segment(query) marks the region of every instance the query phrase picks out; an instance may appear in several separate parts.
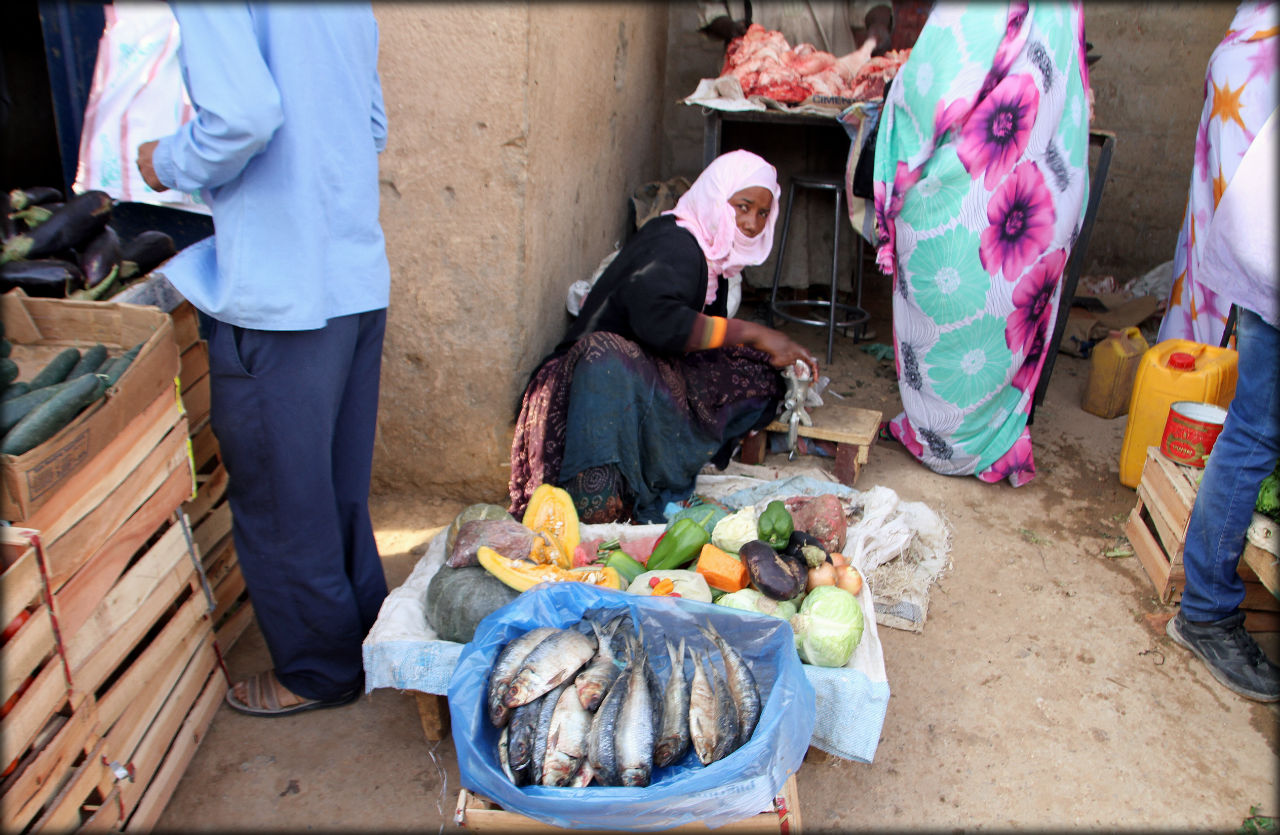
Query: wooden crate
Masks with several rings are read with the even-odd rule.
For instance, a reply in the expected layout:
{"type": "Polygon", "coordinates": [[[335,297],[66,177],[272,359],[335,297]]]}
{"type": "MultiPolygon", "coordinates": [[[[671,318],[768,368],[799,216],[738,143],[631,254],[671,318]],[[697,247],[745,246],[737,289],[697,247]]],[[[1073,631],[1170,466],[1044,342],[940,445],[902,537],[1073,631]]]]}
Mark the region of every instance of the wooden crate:
{"type": "MultiPolygon", "coordinates": [[[[1124,525],[1124,531],[1153,585],[1162,603],[1177,603],[1185,586],[1185,575],[1182,562],[1186,531],[1198,486],[1198,470],[1173,463],[1155,447],[1149,447],[1137,493],[1138,501],[1124,525]]],[[[1250,541],[1246,546],[1237,571],[1245,582],[1246,595],[1241,607],[1246,616],[1245,625],[1250,632],[1280,632],[1280,602],[1277,598],[1275,558],[1250,541]]]]}
{"type": "MultiPolygon", "coordinates": [[[[520,814],[503,810],[491,801],[464,788],[460,791],[454,817],[454,824],[479,832],[519,833],[530,832],[589,832],[592,830],[569,830],[539,822],[520,814]]],[[[774,798],[773,808],[751,817],[721,827],[713,831],[741,835],[748,833],[778,833],[796,835],[802,831],[796,776],[789,776],[778,796],[774,798]]],[[[674,833],[712,832],[704,823],[682,825],[662,831],[674,833]]]]}
{"type": "Polygon", "coordinates": [[[0,770],[19,763],[40,746],[40,737],[56,714],[66,708],[71,691],[65,657],[43,578],[43,568],[39,551],[39,535],[35,530],[4,527],[0,529],[0,559],[3,563],[3,572],[0,576],[0,621],[7,626],[22,623],[3,645],[3,673],[0,677],[0,701],[4,706],[0,724],[0,770]]]}
{"type": "MultiPolygon", "coordinates": [[[[97,779],[88,779],[83,791],[76,791],[76,773],[83,782],[93,765],[86,766],[88,757],[96,751],[100,754],[102,741],[96,703],[90,696],[72,710],[69,704],[52,718],[42,733],[38,745],[3,782],[0,806],[0,831],[22,832],[38,817],[47,821],[63,818],[74,802],[77,808],[93,806],[94,792],[101,799],[99,811],[88,810],[101,823],[116,824],[119,820],[118,796],[114,805],[102,798],[104,785],[97,779]]],[[[106,785],[106,795],[110,798],[110,786],[106,785]]]]}
{"type": "MultiPolygon", "coordinates": [[[[836,443],[836,451],[833,473],[842,484],[853,486],[856,482],[862,467],[868,461],[870,448],[876,440],[882,415],[879,411],[859,408],[837,401],[829,401],[811,411],[812,425],[797,427],[797,436],[836,443]]],[[[787,434],[788,426],[776,420],[766,426],[764,430],[749,437],[743,441],[740,457],[743,463],[758,464],[763,463],[767,449],[767,433],[787,434]]]]}

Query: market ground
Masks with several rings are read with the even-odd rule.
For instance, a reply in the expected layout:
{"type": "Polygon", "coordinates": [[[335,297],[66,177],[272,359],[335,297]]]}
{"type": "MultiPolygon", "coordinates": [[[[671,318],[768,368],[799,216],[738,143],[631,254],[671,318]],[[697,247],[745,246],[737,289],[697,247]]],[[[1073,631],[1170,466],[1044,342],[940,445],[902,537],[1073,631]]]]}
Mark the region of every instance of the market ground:
{"type": "MultiPolygon", "coordinates": [[[[892,697],[872,764],[812,756],[798,773],[803,828],[812,832],[956,830],[961,829],[1233,831],[1254,812],[1276,817],[1280,708],[1249,702],[1220,687],[1197,661],[1149,623],[1174,610],[1161,604],[1136,557],[1110,555],[1127,544],[1120,526],[1137,499],[1116,477],[1125,419],[1102,420],[1079,409],[1089,362],[1060,354],[1046,400],[1033,419],[1037,478],[1020,489],[931,474],[893,442],[875,444],[856,487],[886,486],[945,515],[953,530],[953,568],[936,584],[923,634],[880,628],[892,697]]],[[[460,787],[452,741],[426,742],[411,695],[377,689],[349,707],[278,719],[244,717],[222,706],[157,827],[160,831],[458,831],[452,818],[460,787]]],[[[390,586],[402,583],[428,541],[467,503],[413,495],[375,496],[372,509],[390,586]]],[[[850,339],[837,337],[831,387],[857,405],[896,415],[899,405],[891,362],[879,362],[850,339]]],[[[233,678],[270,664],[259,632],[252,626],[227,655],[233,678]]],[[[889,341],[888,305],[882,286],[865,295],[881,340],[889,341]]],[[[825,332],[789,325],[787,330],[823,356],[825,332]]],[[[1269,655],[1279,658],[1277,634],[1260,636],[1269,655]]],[[[765,464],[787,466],[785,455],[770,455],[765,464]]]]}

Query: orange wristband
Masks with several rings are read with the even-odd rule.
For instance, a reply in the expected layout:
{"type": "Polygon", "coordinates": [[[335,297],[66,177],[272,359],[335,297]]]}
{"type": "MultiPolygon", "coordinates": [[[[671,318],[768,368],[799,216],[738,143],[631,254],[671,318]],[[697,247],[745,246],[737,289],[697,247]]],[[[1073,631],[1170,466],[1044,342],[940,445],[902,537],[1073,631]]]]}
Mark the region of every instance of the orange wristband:
{"type": "Polygon", "coordinates": [[[727,319],[723,317],[714,316],[716,317],[707,317],[711,326],[711,330],[706,345],[707,349],[715,349],[723,346],[727,329],[727,319]]]}

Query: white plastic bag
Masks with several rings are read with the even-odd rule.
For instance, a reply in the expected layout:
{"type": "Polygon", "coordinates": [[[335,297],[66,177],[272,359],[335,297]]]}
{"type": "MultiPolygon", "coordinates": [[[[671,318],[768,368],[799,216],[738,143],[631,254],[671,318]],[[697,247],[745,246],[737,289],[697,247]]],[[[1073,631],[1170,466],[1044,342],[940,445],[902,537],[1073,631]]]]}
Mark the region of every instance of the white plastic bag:
{"type": "Polygon", "coordinates": [[[74,191],[101,190],[118,200],[174,207],[207,214],[211,211],[198,197],[172,189],[157,193],[145,184],[135,164],[139,144],[169,135],[195,115],[181,76],[178,58],[179,28],[166,2],[154,0],[106,4],[104,32],[100,40],[94,75],[85,111],[74,191]]]}

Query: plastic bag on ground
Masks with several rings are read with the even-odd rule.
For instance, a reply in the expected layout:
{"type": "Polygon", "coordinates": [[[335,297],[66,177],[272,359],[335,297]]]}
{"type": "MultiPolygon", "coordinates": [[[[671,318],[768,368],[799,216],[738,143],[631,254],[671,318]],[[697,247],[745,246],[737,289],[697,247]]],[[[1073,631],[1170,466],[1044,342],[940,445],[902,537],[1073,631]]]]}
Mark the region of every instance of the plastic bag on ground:
{"type": "Polygon", "coordinates": [[[799,770],[815,725],[815,695],[794,649],[794,634],[786,621],[685,600],[632,595],[576,582],[538,585],[482,621],[472,642],[464,646],[447,691],[461,783],[468,789],[532,819],[563,828],[638,831],[665,829],[699,821],[714,828],[767,811],[789,775],[799,770]],[[501,648],[512,639],[537,626],[572,627],[591,609],[628,611],[641,626],[650,646],[649,659],[664,684],[670,668],[664,649],[652,645],[656,635],[685,636],[692,645],[708,647],[694,625],[708,622],[748,660],[761,690],[763,710],[751,740],[724,759],[703,768],[692,750],[675,766],[654,770],[652,784],[643,788],[607,787],[567,788],[513,785],[502,771],[497,754],[498,729],[489,722],[485,708],[488,673],[501,648]]]}

